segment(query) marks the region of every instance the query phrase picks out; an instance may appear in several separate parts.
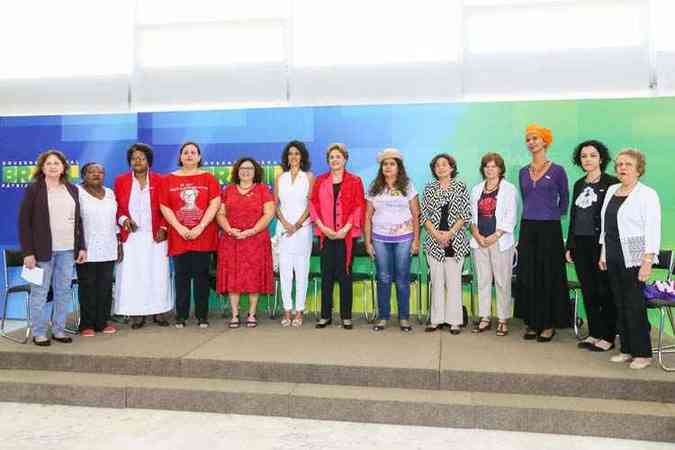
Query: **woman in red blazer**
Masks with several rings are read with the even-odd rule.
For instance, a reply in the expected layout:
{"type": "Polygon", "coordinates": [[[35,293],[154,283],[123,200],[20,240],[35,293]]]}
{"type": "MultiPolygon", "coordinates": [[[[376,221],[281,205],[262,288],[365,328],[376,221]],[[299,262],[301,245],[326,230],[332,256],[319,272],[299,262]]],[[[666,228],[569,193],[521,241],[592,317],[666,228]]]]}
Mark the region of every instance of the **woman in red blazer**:
{"type": "Polygon", "coordinates": [[[151,147],[142,143],[135,143],[127,150],[127,158],[131,171],[116,177],[114,188],[118,203],[117,213],[123,257],[117,267],[115,291],[114,314],[135,317],[131,327],[135,330],[145,325],[145,316],[153,314],[153,321],[160,326],[169,326],[167,320],[160,315],[173,309],[174,303],[170,281],[169,259],[167,249],[167,227],[159,206],[159,193],[162,180],[161,175],[150,171],[153,160],[153,152],[151,147]]]}

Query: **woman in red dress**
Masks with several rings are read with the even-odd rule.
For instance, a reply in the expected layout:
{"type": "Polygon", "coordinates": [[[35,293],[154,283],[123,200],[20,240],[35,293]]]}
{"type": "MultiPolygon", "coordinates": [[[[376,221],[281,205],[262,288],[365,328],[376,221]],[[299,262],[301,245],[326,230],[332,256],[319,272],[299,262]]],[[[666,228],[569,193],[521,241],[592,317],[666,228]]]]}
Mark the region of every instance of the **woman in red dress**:
{"type": "Polygon", "coordinates": [[[179,169],[164,178],[160,192],[160,210],[169,225],[168,240],[169,255],[173,257],[175,272],[176,318],[176,329],[185,327],[190,308],[191,280],[194,281],[195,314],[201,328],[208,328],[209,271],[212,253],[217,247],[217,228],[213,219],[220,206],[220,186],[213,175],[200,169],[202,162],[201,151],[196,143],[186,142],[181,148],[178,161],[179,169]]]}
{"type": "Polygon", "coordinates": [[[235,163],[232,172],[232,183],[225,188],[221,195],[221,206],[216,218],[223,231],[218,247],[217,292],[229,294],[232,312],[232,318],[229,324],[230,329],[240,327],[239,310],[240,294],[247,293],[249,297],[249,310],[246,322],[247,327],[252,328],[256,326],[256,308],[259,294],[271,294],[274,288],[273,267],[270,236],[267,228],[275,213],[274,199],[268,187],[261,182],[263,173],[262,168],[253,158],[243,157],[235,163]]]}

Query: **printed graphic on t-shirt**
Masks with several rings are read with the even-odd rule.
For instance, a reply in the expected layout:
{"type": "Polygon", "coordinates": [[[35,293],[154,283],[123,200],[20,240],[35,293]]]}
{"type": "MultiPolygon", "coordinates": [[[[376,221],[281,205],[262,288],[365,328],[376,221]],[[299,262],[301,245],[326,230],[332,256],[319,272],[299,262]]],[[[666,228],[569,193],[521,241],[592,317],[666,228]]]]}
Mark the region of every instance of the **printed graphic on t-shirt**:
{"type": "Polygon", "coordinates": [[[203,215],[203,210],[196,205],[199,194],[199,189],[193,186],[187,186],[180,189],[180,197],[183,202],[183,206],[177,211],[176,216],[180,223],[188,227],[194,227],[199,223],[203,215]]]}
{"type": "Polygon", "coordinates": [[[598,200],[598,196],[592,187],[586,186],[577,198],[575,202],[575,205],[580,208],[585,209],[591,207],[598,200]]]}
{"type": "Polygon", "coordinates": [[[496,196],[488,195],[481,198],[478,203],[478,214],[483,217],[490,218],[494,217],[496,208],[496,196]]]}

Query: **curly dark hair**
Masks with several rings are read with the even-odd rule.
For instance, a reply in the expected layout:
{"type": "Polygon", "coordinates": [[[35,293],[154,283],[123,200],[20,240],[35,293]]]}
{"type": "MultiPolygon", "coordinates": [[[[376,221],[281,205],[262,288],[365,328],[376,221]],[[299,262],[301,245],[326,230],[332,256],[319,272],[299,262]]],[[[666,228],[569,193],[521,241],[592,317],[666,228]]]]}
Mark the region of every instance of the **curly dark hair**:
{"type": "Polygon", "coordinates": [[[65,183],[69,178],[69,173],[70,166],[65,156],[61,151],[54,149],[49,149],[39,155],[37,160],[36,169],[33,175],[33,180],[44,179],[45,177],[43,170],[44,166],[48,157],[53,155],[58,158],[64,167],[64,170],[60,177],[61,183],[65,183]]]}
{"type": "MultiPolygon", "coordinates": [[[[149,167],[152,167],[153,162],[154,158],[154,153],[151,147],[145,143],[137,142],[139,143],[132,144],[127,151],[127,157],[128,165],[131,166],[131,159],[134,152],[137,151],[142,152],[145,156],[149,167]]],[[[182,153],[182,147],[181,150],[182,153]]]]}
{"type": "Polygon", "coordinates": [[[587,140],[582,142],[576,146],[573,152],[573,156],[572,161],[577,166],[582,167],[581,158],[581,151],[584,147],[588,146],[592,146],[598,151],[600,159],[600,166],[601,172],[605,172],[607,166],[611,160],[610,152],[608,148],[605,144],[600,141],[591,139],[593,140],[587,140]]]}
{"type": "Polygon", "coordinates": [[[382,167],[384,162],[390,159],[394,160],[396,163],[398,168],[398,172],[396,180],[394,184],[395,189],[401,192],[403,196],[407,196],[407,191],[409,184],[409,178],[407,174],[402,160],[398,158],[388,158],[381,161],[376,178],[371,183],[368,191],[370,196],[376,196],[383,192],[387,184],[384,176],[382,167]]]}
{"type": "Polygon", "coordinates": [[[436,179],[439,179],[435,172],[435,165],[439,159],[443,158],[446,159],[453,170],[450,178],[453,179],[458,175],[458,173],[456,161],[453,157],[446,153],[443,153],[435,155],[429,164],[432,176],[436,179]]]}
{"type": "MultiPolygon", "coordinates": [[[[186,146],[191,145],[195,146],[199,155],[201,156],[201,150],[198,144],[196,143],[191,141],[187,141],[181,145],[178,155],[178,166],[182,167],[181,157],[182,153],[183,150],[186,146]]],[[[200,159],[197,166],[200,167],[202,166],[202,160],[200,157],[200,159]]]]}
{"type": "Polygon", "coordinates": [[[91,161],[86,163],[80,168],[80,175],[83,180],[86,175],[87,171],[91,166],[98,165],[105,171],[104,166],[100,163],[95,161],[91,161]]]}
{"type": "Polygon", "coordinates": [[[244,162],[249,161],[253,164],[254,168],[254,176],[253,183],[261,183],[263,178],[263,171],[262,167],[256,160],[251,157],[245,156],[236,161],[232,169],[231,176],[231,183],[238,185],[240,183],[239,172],[240,167],[244,162]]]}
{"type": "Polygon", "coordinates": [[[300,167],[301,171],[308,171],[311,167],[311,163],[309,153],[304,143],[300,141],[296,140],[292,140],[285,146],[282,152],[281,161],[282,159],[281,165],[284,172],[290,170],[290,166],[288,160],[288,155],[291,148],[295,147],[299,151],[301,156],[300,167]]]}

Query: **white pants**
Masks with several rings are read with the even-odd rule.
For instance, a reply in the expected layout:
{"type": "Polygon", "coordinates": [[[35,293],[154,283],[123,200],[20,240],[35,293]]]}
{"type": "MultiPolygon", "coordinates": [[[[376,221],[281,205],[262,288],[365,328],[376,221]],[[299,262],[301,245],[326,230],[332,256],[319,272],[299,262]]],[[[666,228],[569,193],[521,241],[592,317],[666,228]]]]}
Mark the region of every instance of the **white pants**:
{"type": "Polygon", "coordinates": [[[293,274],[295,271],[296,291],[296,311],[303,311],[305,307],[305,303],[308,283],[308,279],[310,264],[310,255],[302,254],[285,253],[282,251],[279,256],[279,270],[282,298],[285,311],[292,311],[292,296],[293,274]]]}
{"type": "Polygon", "coordinates": [[[512,279],[512,269],[514,249],[513,246],[503,252],[499,250],[498,242],[489,247],[485,248],[472,249],[478,289],[479,303],[479,317],[490,317],[491,313],[492,293],[492,283],[494,279],[497,302],[497,316],[499,320],[506,320],[512,317],[512,299],[511,295],[512,279]]]}
{"type": "Polygon", "coordinates": [[[452,325],[460,326],[463,321],[462,307],[463,301],[461,276],[462,276],[463,259],[460,263],[453,257],[445,258],[445,262],[440,262],[427,254],[432,285],[431,299],[432,298],[430,323],[435,326],[445,323],[452,325]]]}

